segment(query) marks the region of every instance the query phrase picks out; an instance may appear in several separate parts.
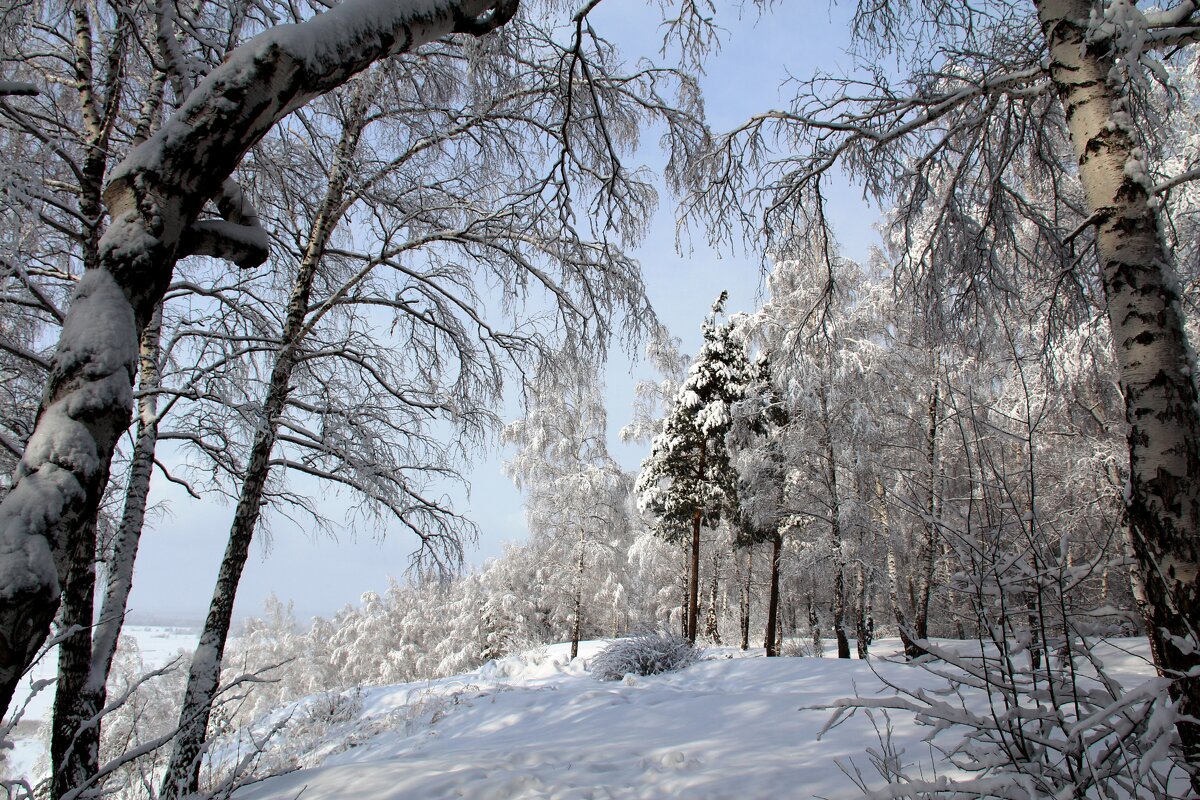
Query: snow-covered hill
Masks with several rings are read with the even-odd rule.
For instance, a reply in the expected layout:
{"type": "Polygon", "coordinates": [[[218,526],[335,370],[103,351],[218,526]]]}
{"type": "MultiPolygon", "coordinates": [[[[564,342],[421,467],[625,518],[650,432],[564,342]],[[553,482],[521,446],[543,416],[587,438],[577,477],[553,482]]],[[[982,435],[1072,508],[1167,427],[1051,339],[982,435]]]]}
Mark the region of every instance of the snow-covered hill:
{"type": "MultiPolygon", "coordinates": [[[[245,788],[236,795],[241,800],[419,799],[461,797],[482,800],[489,798],[848,798],[862,795],[846,772],[859,771],[868,784],[882,784],[867,751],[881,749],[880,737],[891,724],[891,745],[927,777],[955,773],[922,739],[930,732],[906,713],[858,713],[819,737],[831,714],[816,707],[850,695],[869,696],[886,690],[884,684],[936,688],[940,683],[921,668],[874,658],[870,663],[829,658],[761,658],[762,652],[710,648],[702,661],[680,672],[611,683],[596,682],[586,670],[586,661],[603,643],[590,643],[581,650],[582,658],[570,663],[566,645],[556,645],[488,664],[478,671],[450,679],[368,689],[335,697],[311,698],[276,713],[266,724],[281,726],[273,758],[301,769],[245,788]]],[[[1143,640],[1128,647],[1106,646],[1105,661],[1126,686],[1152,674],[1143,640]]],[[[883,642],[877,652],[895,651],[894,642],[883,642]]]]}

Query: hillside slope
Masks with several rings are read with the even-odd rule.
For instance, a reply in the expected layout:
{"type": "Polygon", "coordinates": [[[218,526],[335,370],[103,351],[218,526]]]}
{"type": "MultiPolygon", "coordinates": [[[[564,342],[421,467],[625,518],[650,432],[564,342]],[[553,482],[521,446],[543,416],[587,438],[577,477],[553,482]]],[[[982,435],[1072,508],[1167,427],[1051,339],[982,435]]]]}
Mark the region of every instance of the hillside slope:
{"type": "MultiPolygon", "coordinates": [[[[870,696],[885,691],[884,681],[912,688],[936,688],[940,683],[921,668],[874,658],[870,663],[832,659],[746,657],[734,650],[710,649],[702,661],[680,672],[601,684],[586,672],[586,661],[602,644],[593,642],[582,649],[583,658],[569,664],[565,644],[490,663],[477,672],[445,680],[369,689],[335,699],[312,699],[276,713],[274,723],[289,719],[282,746],[302,769],[245,788],[236,795],[240,800],[320,800],[351,797],[367,800],[434,798],[727,798],[796,797],[851,798],[862,794],[842,770],[859,768],[869,784],[882,784],[866,752],[878,748],[886,719],[859,712],[819,738],[831,712],[813,708],[850,695],[870,696]],[[342,721],[317,734],[315,721],[328,712],[342,721]],[[315,724],[296,726],[296,718],[315,724]]],[[[916,764],[926,777],[954,773],[922,739],[931,729],[915,724],[910,714],[890,711],[891,741],[905,763],[916,764]]],[[[1111,649],[1106,659],[1125,683],[1151,674],[1140,639],[1132,649],[1111,649]]],[[[894,650],[894,643],[883,642],[879,652],[894,650]]]]}

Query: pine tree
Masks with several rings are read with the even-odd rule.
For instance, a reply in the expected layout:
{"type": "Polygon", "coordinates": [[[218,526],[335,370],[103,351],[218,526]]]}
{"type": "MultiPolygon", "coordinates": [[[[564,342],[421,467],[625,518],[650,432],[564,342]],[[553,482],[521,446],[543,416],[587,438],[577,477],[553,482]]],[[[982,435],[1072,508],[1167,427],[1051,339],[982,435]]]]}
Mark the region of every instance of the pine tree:
{"type": "Polygon", "coordinates": [[[718,324],[717,319],[723,312],[728,293],[722,291],[703,327],[704,343],[679,390],[662,432],[653,441],[651,453],[643,464],[636,487],[640,508],[657,518],[656,533],[670,541],[681,542],[691,533],[687,620],[687,637],[696,641],[701,527],[713,527],[736,510],[736,477],[725,440],[733,422],[732,407],[744,397],[750,373],[745,347],[731,322],[718,324]]]}

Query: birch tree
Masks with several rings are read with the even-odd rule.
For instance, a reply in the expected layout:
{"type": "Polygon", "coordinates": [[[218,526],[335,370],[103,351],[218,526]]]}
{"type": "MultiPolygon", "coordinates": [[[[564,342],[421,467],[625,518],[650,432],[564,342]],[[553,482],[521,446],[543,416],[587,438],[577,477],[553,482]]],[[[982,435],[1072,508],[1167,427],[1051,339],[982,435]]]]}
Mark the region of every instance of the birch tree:
{"type": "Polygon", "coordinates": [[[206,201],[216,196],[244,153],[283,115],[342,83],[380,57],[409,50],[452,32],[483,34],[509,21],[516,4],[448,3],[418,8],[353,0],[301,24],[276,28],[243,45],[198,85],[177,113],[112,172],[103,197],[112,221],[97,243],[97,266],[82,277],[73,293],[37,422],[0,510],[0,551],[4,565],[0,609],[0,700],[7,709],[16,683],[46,635],[70,561],[74,535],[94,513],[105,484],[114,443],[127,424],[140,335],[169,282],[175,261],[192,252],[231,256],[244,266],[262,261],[261,239],[240,208],[225,207],[226,220],[202,221],[206,201]]]}
{"type": "MultiPolygon", "coordinates": [[[[1200,24],[1196,3],[1185,0],[1154,10],[1106,0],[1010,0],[981,6],[959,2],[859,3],[853,20],[858,74],[821,76],[803,83],[790,107],[762,112],[720,139],[710,154],[693,165],[687,211],[708,220],[746,219],[744,197],[763,215],[768,236],[790,236],[798,221],[823,221],[822,178],[835,163],[857,176],[878,199],[901,198],[909,221],[928,209],[936,223],[926,246],[908,255],[905,262],[955,278],[965,300],[1019,293],[1018,276],[1057,282],[1061,290],[1044,318],[1067,326],[1088,296],[1100,296],[1109,316],[1129,429],[1129,511],[1139,569],[1147,583],[1147,626],[1164,672],[1178,679],[1172,688],[1184,715],[1178,726],[1190,763],[1200,763],[1200,727],[1190,721],[1200,706],[1200,686],[1184,677],[1200,665],[1200,648],[1195,647],[1200,553],[1196,519],[1200,509],[1200,419],[1196,412],[1195,363],[1186,342],[1173,254],[1163,241],[1164,209],[1156,197],[1160,190],[1195,178],[1189,170],[1163,176],[1156,106],[1145,101],[1150,87],[1167,76],[1160,62],[1196,41],[1200,24]],[[910,75],[895,86],[878,60],[895,58],[910,75]],[[1017,247],[1016,232],[1035,230],[1036,248],[1017,247]],[[768,151],[774,141],[784,144],[777,157],[768,151]],[[1042,188],[1027,193],[1031,178],[1042,188]]],[[[711,227],[719,239],[729,227],[711,227]]]]}
{"type": "Polygon", "coordinates": [[[532,537],[545,543],[539,548],[543,558],[550,561],[558,575],[550,584],[567,587],[570,625],[571,659],[577,656],[586,617],[596,619],[597,613],[586,601],[596,593],[587,589],[598,582],[587,578],[600,559],[616,550],[625,512],[624,501],[630,488],[623,472],[607,453],[607,416],[603,404],[603,390],[596,373],[597,365],[577,356],[566,356],[541,371],[534,382],[525,418],[509,424],[504,430],[504,441],[518,446],[518,452],[506,463],[505,470],[526,496],[526,516],[532,537]]]}

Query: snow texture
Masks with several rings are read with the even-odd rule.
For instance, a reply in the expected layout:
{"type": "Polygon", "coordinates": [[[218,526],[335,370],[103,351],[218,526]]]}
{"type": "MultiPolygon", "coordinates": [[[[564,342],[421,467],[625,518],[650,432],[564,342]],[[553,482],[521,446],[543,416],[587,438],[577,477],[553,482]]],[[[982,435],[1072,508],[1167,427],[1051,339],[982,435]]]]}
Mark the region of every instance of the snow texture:
{"type": "MultiPolygon", "coordinates": [[[[412,800],[437,797],[582,799],[587,798],[855,798],[863,795],[841,769],[859,770],[874,789],[883,784],[870,765],[867,749],[881,750],[880,737],[891,726],[891,742],[902,763],[929,776],[965,777],[924,742],[932,729],[915,724],[913,715],[900,711],[856,713],[817,738],[831,713],[818,707],[844,696],[872,697],[886,691],[884,681],[914,689],[945,688],[921,667],[877,658],[869,662],[822,658],[761,658],[762,650],[708,649],[698,663],[677,672],[597,684],[590,669],[606,642],[584,642],[578,659],[569,660],[569,644],[554,645],[490,663],[476,672],[446,679],[359,690],[343,698],[313,697],[276,712],[261,724],[268,730],[289,716],[303,720],[303,735],[291,738],[283,725],[276,748],[304,743],[282,767],[299,770],[246,787],[234,796],[240,800],[328,800],[351,797],[361,800],[412,800]],[[324,735],[310,740],[315,707],[329,710],[331,723],[324,735]],[[347,720],[346,708],[361,709],[347,720]]],[[[1153,675],[1143,639],[1101,646],[1105,662],[1127,687],[1153,675]]],[[[879,654],[900,649],[897,640],[877,642],[879,654]]],[[[216,748],[232,758],[239,743],[226,741],[216,748]]],[[[986,697],[973,693],[967,700],[986,709],[986,697]]]]}

